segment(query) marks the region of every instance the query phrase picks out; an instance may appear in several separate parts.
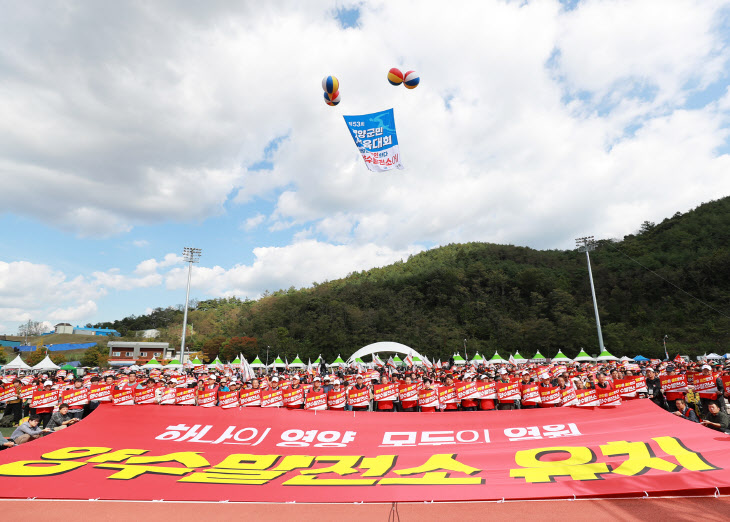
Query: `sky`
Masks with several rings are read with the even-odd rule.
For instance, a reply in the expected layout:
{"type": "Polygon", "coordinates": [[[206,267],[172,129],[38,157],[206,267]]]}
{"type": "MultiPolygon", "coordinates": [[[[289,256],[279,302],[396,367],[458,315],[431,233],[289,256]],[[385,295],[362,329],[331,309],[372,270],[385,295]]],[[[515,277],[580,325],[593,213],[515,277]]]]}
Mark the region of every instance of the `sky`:
{"type": "Polygon", "coordinates": [[[636,232],[643,221],[657,221],[730,194],[730,3],[716,0],[462,1],[457,7],[434,1],[112,1],[0,2],[0,286],[0,333],[14,334],[25,321],[97,323],[183,303],[187,278],[183,247],[202,248],[202,255],[192,274],[191,299],[234,296],[255,299],[266,291],[306,287],[393,262],[444,244],[476,241],[527,246],[538,249],[572,249],[576,237],[617,238],[636,232]],[[344,124],[343,116],[369,113],[393,107],[404,170],[368,172],[344,124]],[[416,71],[422,80],[416,90],[392,86],[385,80],[390,67],[416,71]],[[321,79],[328,74],[338,77],[342,102],[334,108],[324,104],[321,79]]]}

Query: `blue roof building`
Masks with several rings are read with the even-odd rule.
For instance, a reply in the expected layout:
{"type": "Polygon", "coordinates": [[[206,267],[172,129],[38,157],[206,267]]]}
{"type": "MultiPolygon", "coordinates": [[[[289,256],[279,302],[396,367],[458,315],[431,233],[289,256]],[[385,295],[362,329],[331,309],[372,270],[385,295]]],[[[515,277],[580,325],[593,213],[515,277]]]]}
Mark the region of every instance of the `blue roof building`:
{"type": "Polygon", "coordinates": [[[114,329],[94,328],[89,328],[77,326],[73,330],[73,334],[78,335],[87,335],[110,336],[114,336],[118,337],[122,335],[114,329]]]}

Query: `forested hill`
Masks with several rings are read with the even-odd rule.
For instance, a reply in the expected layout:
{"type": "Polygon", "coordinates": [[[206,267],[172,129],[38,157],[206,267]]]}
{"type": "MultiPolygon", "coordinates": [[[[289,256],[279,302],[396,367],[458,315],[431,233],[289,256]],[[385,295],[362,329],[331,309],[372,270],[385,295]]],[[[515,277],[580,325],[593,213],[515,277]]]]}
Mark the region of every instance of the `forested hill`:
{"type": "MultiPolygon", "coordinates": [[[[484,243],[450,244],[412,256],[407,261],[350,275],[342,279],[299,290],[278,291],[257,300],[220,299],[200,302],[189,316],[195,331],[191,341],[211,355],[235,337],[230,351],[265,352],[266,348],[292,359],[297,352],[305,360],[321,353],[327,361],[373,342],[387,340],[403,343],[436,358],[447,358],[467,340],[468,352],[491,356],[498,349],[503,356],[518,349],[527,358],[539,350],[548,357],[560,350],[572,357],[583,347],[591,354],[599,353],[585,254],[576,251],[539,251],[528,248],[484,243]]],[[[662,341],[665,334],[670,355],[730,351],[730,197],[704,204],[685,214],[678,213],[656,225],[645,221],[637,233],[619,241],[599,240],[591,259],[605,345],[615,355],[663,356],[662,341]]],[[[169,326],[165,334],[172,343],[178,338],[182,319],[179,309],[155,310],[150,316],[134,317],[105,324],[122,330],[169,326]]]]}

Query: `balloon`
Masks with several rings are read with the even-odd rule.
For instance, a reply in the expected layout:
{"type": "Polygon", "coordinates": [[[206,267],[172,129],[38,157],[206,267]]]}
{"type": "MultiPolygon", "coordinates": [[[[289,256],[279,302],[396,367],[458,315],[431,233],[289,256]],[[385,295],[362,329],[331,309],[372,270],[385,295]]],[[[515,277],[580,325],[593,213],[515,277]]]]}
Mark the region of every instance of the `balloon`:
{"type": "Polygon", "coordinates": [[[399,69],[395,68],[391,68],[388,73],[387,78],[390,83],[395,86],[400,85],[403,81],[403,73],[399,69]]]}
{"type": "Polygon", "coordinates": [[[405,87],[409,89],[413,89],[418,86],[420,82],[420,78],[416,72],[417,71],[407,71],[404,76],[403,83],[405,87]]]}
{"type": "Polygon", "coordinates": [[[324,90],[327,94],[333,95],[335,93],[339,90],[339,83],[338,79],[334,76],[326,76],[322,81],[322,86],[324,90]]]}
{"type": "Polygon", "coordinates": [[[333,94],[331,99],[329,94],[328,93],[324,93],[324,99],[327,104],[331,106],[335,106],[339,104],[341,100],[339,91],[338,91],[334,93],[333,94]]]}

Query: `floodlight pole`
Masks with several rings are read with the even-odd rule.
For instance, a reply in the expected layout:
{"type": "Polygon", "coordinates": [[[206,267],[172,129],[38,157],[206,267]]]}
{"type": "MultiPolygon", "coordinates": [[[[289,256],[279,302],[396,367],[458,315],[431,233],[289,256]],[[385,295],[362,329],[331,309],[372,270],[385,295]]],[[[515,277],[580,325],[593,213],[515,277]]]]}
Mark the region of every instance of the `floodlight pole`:
{"type": "Polygon", "coordinates": [[[198,248],[189,247],[185,247],[183,253],[183,258],[185,262],[189,263],[189,267],[187,284],[186,297],[184,311],[184,317],[182,331],[180,354],[180,363],[184,365],[185,361],[185,352],[186,330],[190,288],[192,267],[193,263],[198,263],[202,250],[198,248]]]}
{"type": "Polygon", "coordinates": [[[593,236],[589,236],[576,239],[576,245],[579,251],[585,251],[587,259],[588,270],[593,302],[600,350],[601,354],[605,350],[603,342],[602,332],[600,324],[599,314],[591,267],[589,253],[589,251],[594,250],[596,246],[596,243],[593,236]]]}

